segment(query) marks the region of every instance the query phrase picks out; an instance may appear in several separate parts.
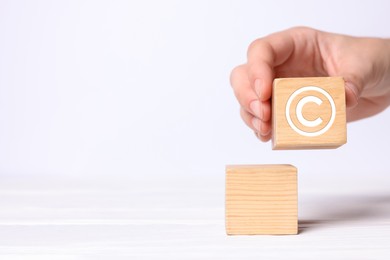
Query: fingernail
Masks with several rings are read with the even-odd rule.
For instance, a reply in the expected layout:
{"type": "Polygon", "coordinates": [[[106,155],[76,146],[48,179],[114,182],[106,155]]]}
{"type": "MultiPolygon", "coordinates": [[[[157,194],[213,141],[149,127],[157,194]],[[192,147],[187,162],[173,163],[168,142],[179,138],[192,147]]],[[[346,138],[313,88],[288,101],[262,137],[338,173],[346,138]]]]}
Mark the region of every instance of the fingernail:
{"type": "Polygon", "coordinates": [[[263,113],[261,105],[259,100],[255,100],[250,103],[250,108],[253,114],[257,117],[261,119],[263,118],[263,113]]]}
{"type": "Polygon", "coordinates": [[[261,99],[261,90],[262,80],[260,79],[256,79],[255,82],[255,91],[258,97],[261,99]]]}
{"type": "Polygon", "coordinates": [[[261,128],[260,123],[261,123],[259,119],[255,117],[253,117],[252,120],[252,124],[255,129],[256,129],[257,133],[261,132],[260,131],[260,126],[261,128]]]}
{"type": "Polygon", "coordinates": [[[271,133],[271,129],[266,129],[269,128],[265,126],[265,123],[262,123],[260,126],[260,135],[265,136],[269,135],[271,133]]]}

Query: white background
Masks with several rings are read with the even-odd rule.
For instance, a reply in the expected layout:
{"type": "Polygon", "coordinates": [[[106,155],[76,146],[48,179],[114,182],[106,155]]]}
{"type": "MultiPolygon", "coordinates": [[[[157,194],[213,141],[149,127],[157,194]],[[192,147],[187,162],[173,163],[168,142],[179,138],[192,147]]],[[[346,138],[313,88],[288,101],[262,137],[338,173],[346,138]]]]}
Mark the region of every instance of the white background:
{"type": "MultiPolygon", "coordinates": [[[[223,210],[224,168],[226,164],[254,164],[289,163],[298,167],[301,191],[322,189],[326,192],[345,190],[348,186],[361,187],[384,184],[380,179],[388,176],[390,109],[377,116],[348,125],[348,144],[336,150],[284,151],[272,151],[270,143],[260,143],[240,119],[238,106],[229,84],[229,75],[232,68],[245,61],[247,46],[256,38],[294,26],[302,25],[328,31],[360,36],[389,37],[389,1],[132,1],[8,1],[0,0],[0,181],[3,190],[54,190],[68,187],[97,188],[97,198],[104,200],[99,190],[108,186],[131,191],[143,188],[142,183],[135,185],[136,181],[157,181],[152,191],[159,190],[158,180],[169,179],[164,188],[173,189],[195,182],[219,193],[198,194],[197,188],[191,190],[194,204],[201,205],[211,200],[223,210]]],[[[28,208],[33,202],[9,197],[1,195],[2,207],[11,211],[3,214],[3,223],[21,223],[20,216],[41,221],[40,211],[12,211],[28,208]]],[[[31,246],[31,241],[7,240],[16,231],[11,229],[1,239],[15,245],[31,246]]],[[[49,210],[57,206],[55,200],[65,202],[69,194],[44,204],[49,210]]],[[[146,201],[160,194],[142,193],[146,201]]],[[[52,241],[51,233],[43,233],[47,241],[52,241]]],[[[105,206],[104,202],[95,201],[96,207],[105,206]]],[[[86,199],[82,207],[94,204],[86,199]]],[[[52,195],[46,193],[41,196],[46,199],[52,195]]],[[[76,194],[69,205],[78,200],[76,194]]]]}
{"type": "Polygon", "coordinates": [[[241,163],[293,163],[309,175],[332,174],[373,174],[386,168],[387,150],[390,141],[386,134],[390,131],[389,111],[374,118],[348,125],[348,145],[337,150],[325,151],[271,151],[271,145],[258,142],[239,117],[238,106],[229,85],[229,73],[233,67],[245,61],[247,47],[252,40],[276,31],[299,25],[303,25],[334,32],[365,36],[390,36],[388,12],[390,5],[387,1],[324,1],[320,2],[306,1],[110,1],[0,1],[0,175],[71,176],[120,178],[129,176],[150,178],[163,175],[198,176],[206,179],[211,175],[223,176],[224,164],[241,163]]]}

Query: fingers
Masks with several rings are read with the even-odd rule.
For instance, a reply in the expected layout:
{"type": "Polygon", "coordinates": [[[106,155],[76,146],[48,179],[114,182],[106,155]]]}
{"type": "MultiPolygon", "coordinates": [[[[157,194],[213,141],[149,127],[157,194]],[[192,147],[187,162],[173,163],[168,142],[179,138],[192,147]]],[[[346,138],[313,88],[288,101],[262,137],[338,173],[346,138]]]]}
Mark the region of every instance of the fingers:
{"type": "Polygon", "coordinates": [[[254,90],[261,101],[265,101],[270,99],[272,94],[272,87],[274,76],[273,68],[266,63],[262,61],[257,61],[259,62],[248,64],[249,69],[248,70],[248,77],[249,83],[254,90]]]}
{"type": "Polygon", "coordinates": [[[314,30],[303,28],[295,28],[270,35],[259,39],[253,42],[248,49],[247,58],[247,64],[238,66],[232,71],[230,80],[236,97],[241,106],[241,116],[246,124],[256,132],[259,139],[263,141],[267,141],[272,137],[271,128],[271,104],[270,100],[272,95],[272,86],[275,75],[275,69],[279,69],[277,66],[284,64],[293,55],[296,50],[296,45],[305,50],[306,45],[302,43],[302,38],[305,39],[304,34],[308,32],[314,32],[314,30]],[[294,42],[301,42],[300,44],[294,42]]]}
{"type": "Polygon", "coordinates": [[[231,76],[231,84],[237,99],[241,106],[240,113],[243,120],[246,124],[250,128],[257,133],[256,135],[261,141],[265,142],[271,139],[271,103],[269,99],[266,101],[260,101],[257,96],[255,92],[251,86],[247,74],[246,67],[243,65],[237,67],[232,71],[231,76]]]}
{"type": "Polygon", "coordinates": [[[267,142],[272,138],[272,134],[271,133],[265,136],[260,135],[259,133],[255,132],[255,134],[258,139],[263,142],[267,142]]]}
{"type": "Polygon", "coordinates": [[[230,81],[235,95],[240,105],[244,109],[249,113],[259,118],[263,118],[263,113],[261,103],[258,98],[251,86],[248,79],[245,65],[241,65],[232,70],[230,81]]]}
{"type": "Polygon", "coordinates": [[[246,124],[249,127],[255,132],[257,137],[264,142],[269,140],[271,137],[271,120],[265,121],[263,121],[255,117],[251,114],[241,108],[240,113],[243,120],[246,124]]]}
{"type": "Polygon", "coordinates": [[[271,98],[272,92],[272,83],[275,75],[274,70],[275,67],[285,62],[290,57],[294,50],[294,40],[289,30],[270,35],[266,37],[258,39],[251,43],[248,49],[247,57],[248,61],[248,77],[250,85],[255,91],[261,101],[265,101],[271,98]]]}
{"type": "Polygon", "coordinates": [[[275,33],[265,37],[258,39],[251,43],[248,49],[247,57],[249,63],[253,62],[262,61],[272,66],[277,66],[283,63],[290,57],[293,52],[295,47],[294,40],[294,35],[298,35],[300,31],[309,30],[307,29],[302,29],[294,28],[291,29],[275,33]]]}
{"type": "Polygon", "coordinates": [[[271,107],[270,100],[262,101],[259,100],[255,92],[251,86],[247,76],[247,70],[245,64],[237,67],[232,71],[231,76],[231,84],[234,91],[235,95],[241,106],[245,111],[260,119],[264,121],[269,121],[271,117],[271,107]]]}

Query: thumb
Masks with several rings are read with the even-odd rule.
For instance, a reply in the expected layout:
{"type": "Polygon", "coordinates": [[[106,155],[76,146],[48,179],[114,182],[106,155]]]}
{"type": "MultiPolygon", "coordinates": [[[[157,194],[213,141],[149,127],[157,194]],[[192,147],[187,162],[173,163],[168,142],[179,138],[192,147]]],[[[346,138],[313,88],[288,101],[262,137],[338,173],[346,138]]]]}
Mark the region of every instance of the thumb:
{"type": "Polygon", "coordinates": [[[345,79],[345,91],[346,101],[346,105],[348,108],[352,108],[356,106],[357,106],[360,95],[360,88],[358,88],[356,84],[349,80],[345,79]]]}
{"type": "Polygon", "coordinates": [[[352,108],[358,105],[359,100],[365,84],[363,78],[356,76],[356,73],[351,73],[347,71],[341,71],[339,75],[343,77],[344,78],[345,86],[346,105],[348,108],[352,108]]]}

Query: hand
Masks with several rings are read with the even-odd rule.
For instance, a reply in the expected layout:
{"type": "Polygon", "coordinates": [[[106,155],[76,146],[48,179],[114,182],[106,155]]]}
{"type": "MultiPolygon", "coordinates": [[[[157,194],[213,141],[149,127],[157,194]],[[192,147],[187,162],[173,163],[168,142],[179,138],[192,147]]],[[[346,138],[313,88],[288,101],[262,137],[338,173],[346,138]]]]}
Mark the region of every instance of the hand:
{"type": "Polygon", "coordinates": [[[272,84],[274,78],[285,77],[311,77],[340,76],[344,78],[345,84],[347,111],[347,120],[351,121],[360,119],[374,115],[384,110],[390,103],[390,40],[375,38],[360,38],[324,32],[308,28],[298,27],[273,34],[256,40],[250,44],[247,55],[247,63],[236,67],[231,74],[231,84],[235,94],[241,106],[241,117],[248,126],[253,129],[261,141],[268,141],[272,137],[271,126],[271,106],[272,84]]]}

